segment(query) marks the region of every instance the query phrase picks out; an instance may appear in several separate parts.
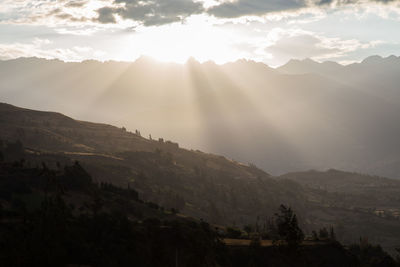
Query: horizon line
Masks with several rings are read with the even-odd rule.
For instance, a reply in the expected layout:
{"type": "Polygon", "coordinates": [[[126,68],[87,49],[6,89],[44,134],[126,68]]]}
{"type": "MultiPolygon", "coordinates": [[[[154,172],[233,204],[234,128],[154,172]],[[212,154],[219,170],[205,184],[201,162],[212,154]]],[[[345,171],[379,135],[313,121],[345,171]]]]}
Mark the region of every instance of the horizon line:
{"type": "Polygon", "coordinates": [[[256,63],[261,64],[273,69],[278,69],[292,62],[303,62],[308,61],[319,64],[330,63],[334,63],[344,67],[355,64],[359,64],[370,58],[378,57],[381,59],[386,59],[394,57],[399,59],[400,57],[393,54],[386,56],[376,55],[378,54],[370,55],[359,61],[356,61],[346,64],[341,63],[337,61],[329,60],[324,61],[320,61],[307,57],[301,59],[293,58],[289,59],[286,63],[276,66],[271,66],[264,62],[246,58],[241,58],[233,61],[229,61],[222,63],[217,63],[212,60],[207,60],[203,61],[199,60],[192,56],[187,58],[185,62],[163,61],[149,55],[143,54],[133,60],[124,60],[110,59],[104,60],[94,59],[73,60],[69,61],[63,60],[59,58],[50,58],[34,56],[23,56],[14,58],[6,59],[0,59],[0,62],[4,62],[22,59],[37,59],[51,61],[60,61],[64,63],[82,63],[89,62],[93,61],[101,63],[125,63],[132,64],[137,62],[141,60],[146,60],[151,61],[158,64],[171,65],[179,65],[183,66],[193,61],[202,65],[208,64],[212,64],[222,66],[243,61],[256,63]]]}

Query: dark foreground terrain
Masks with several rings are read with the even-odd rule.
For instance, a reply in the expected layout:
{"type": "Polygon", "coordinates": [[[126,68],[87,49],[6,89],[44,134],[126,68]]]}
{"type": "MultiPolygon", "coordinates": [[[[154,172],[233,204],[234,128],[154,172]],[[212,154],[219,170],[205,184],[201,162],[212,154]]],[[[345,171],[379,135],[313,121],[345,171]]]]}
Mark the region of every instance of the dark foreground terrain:
{"type": "Polygon", "coordinates": [[[135,190],[118,188],[110,184],[95,184],[88,173],[78,163],[55,170],[49,170],[46,165],[37,168],[26,167],[23,162],[6,163],[2,162],[0,166],[0,260],[1,266],[77,266],[81,265],[92,266],[398,266],[396,262],[378,246],[362,244],[346,248],[336,241],[332,240],[305,245],[290,246],[282,244],[265,247],[255,240],[245,246],[226,246],[222,239],[228,232],[205,222],[177,215],[175,210],[168,211],[154,203],[142,201],[135,190]]]}
{"type": "Polygon", "coordinates": [[[178,144],[162,139],[154,140],[141,137],[139,131],[132,133],[123,128],[74,120],[58,113],[32,111],[1,103],[0,108],[1,169],[0,184],[1,222],[1,260],[7,266],[23,266],[81,264],[96,266],[192,266],[396,266],[394,260],[379,247],[370,244],[380,244],[395,257],[400,241],[400,223],[398,212],[400,205],[400,181],[333,170],[325,172],[309,171],[274,177],[251,164],[247,165],[215,155],[180,148],[178,144]],[[311,246],[300,245],[295,249],[284,246],[262,247],[255,241],[249,246],[228,246],[221,241],[225,238],[280,239],[273,230],[275,214],[281,204],[292,207],[307,238],[316,238],[311,231],[322,229],[335,229],[334,239],[311,246]],[[344,248],[335,239],[347,245],[358,243],[344,248]]]}

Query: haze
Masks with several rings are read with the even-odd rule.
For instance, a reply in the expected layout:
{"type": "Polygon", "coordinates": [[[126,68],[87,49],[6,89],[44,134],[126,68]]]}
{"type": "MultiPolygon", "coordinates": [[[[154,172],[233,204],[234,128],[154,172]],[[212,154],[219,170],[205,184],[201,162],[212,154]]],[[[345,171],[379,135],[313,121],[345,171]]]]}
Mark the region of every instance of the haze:
{"type": "Polygon", "coordinates": [[[143,57],[132,63],[86,61],[81,63],[65,63],[61,61],[32,58],[4,61],[0,63],[1,93],[2,101],[34,109],[55,110],[81,120],[104,122],[125,127],[132,132],[139,130],[144,137],[161,138],[177,142],[183,147],[221,154],[236,160],[255,164],[273,174],[300,170],[338,168],[344,170],[398,177],[400,155],[399,144],[400,125],[398,120],[400,97],[397,87],[399,83],[400,59],[394,56],[386,58],[375,56],[368,58],[361,63],[344,66],[331,62],[321,64],[311,60],[293,61],[278,69],[273,69],[262,63],[243,60],[222,65],[209,62],[201,64],[193,59],[184,64],[162,63],[143,57]]]}

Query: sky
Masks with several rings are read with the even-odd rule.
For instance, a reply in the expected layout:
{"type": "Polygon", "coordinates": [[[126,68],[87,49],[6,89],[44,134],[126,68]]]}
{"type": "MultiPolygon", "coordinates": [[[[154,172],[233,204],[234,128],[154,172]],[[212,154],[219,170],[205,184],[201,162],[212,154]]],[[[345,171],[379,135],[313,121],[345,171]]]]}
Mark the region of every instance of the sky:
{"type": "Polygon", "coordinates": [[[55,58],[66,61],[80,61],[90,59],[101,60],[133,61],[142,55],[149,56],[162,61],[183,63],[192,57],[201,62],[210,60],[220,64],[237,60],[241,58],[262,62],[274,67],[284,64],[291,59],[299,59],[310,58],[317,61],[334,61],[344,64],[360,61],[371,55],[400,55],[400,0],[74,0],[32,0],[0,0],[0,59],[4,60],[21,57],[55,58]]]}

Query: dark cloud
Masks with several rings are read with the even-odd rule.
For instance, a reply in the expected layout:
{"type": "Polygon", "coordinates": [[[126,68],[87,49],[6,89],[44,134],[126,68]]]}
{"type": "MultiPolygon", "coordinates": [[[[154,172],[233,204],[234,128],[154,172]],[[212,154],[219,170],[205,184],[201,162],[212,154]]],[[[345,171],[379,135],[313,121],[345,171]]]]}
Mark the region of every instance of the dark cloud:
{"type": "MultiPolygon", "coordinates": [[[[249,15],[263,15],[274,12],[287,11],[300,9],[306,7],[320,6],[329,5],[333,3],[337,3],[338,5],[342,5],[362,3],[362,1],[358,0],[315,0],[311,1],[303,0],[239,0],[234,2],[226,2],[219,5],[211,8],[207,10],[208,13],[217,17],[226,18],[234,18],[249,15]]],[[[383,3],[385,4],[393,2],[399,2],[399,0],[369,0],[369,2],[383,3]]]]}
{"type": "Polygon", "coordinates": [[[72,2],[68,2],[65,6],[66,7],[70,7],[77,8],[85,6],[87,2],[83,1],[70,1],[72,2]]]}
{"type": "MultiPolygon", "coordinates": [[[[318,0],[316,3],[316,5],[329,5],[333,3],[337,3],[338,5],[355,4],[363,2],[359,0],[318,0]]],[[[382,3],[386,4],[389,3],[398,1],[400,0],[369,0],[369,2],[382,3]]]]}
{"type": "Polygon", "coordinates": [[[106,24],[107,23],[116,23],[115,16],[114,18],[115,9],[108,7],[104,7],[97,10],[97,11],[99,15],[97,19],[98,22],[106,24]]]}
{"type": "Polygon", "coordinates": [[[115,0],[114,3],[125,4],[125,6],[120,8],[115,8],[105,7],[98,10],[99,16],[97,20],[102,23],[114,23],[115,19],[114,15],[118,15],[125,19],[130,19],[141,23],[146,26],[159,25],[180,21],[189,16],[195,14],[203,13],[204,9],[201,3],[190,0],[144,0],[140,1],[134,0],[115,0]]]}
{"type": "Polygon", "coordinates": [[[234,2],[227,2],[211,8],[207,12],[218,17],[231,18],[238,17],[246,15],[261,15],[272,12],[276,12],[297,9],[307,6],[304,0],[241,0],[234,2]]]}
{"type": "Polygon", "coordinates": [[[57,18],[65,20],[70,20],[73,16],[70,14],[64,13],[60,13],[56,15],[57,18]]]}
{"type": "MultiPolygon", "coordinates": [[[[232,2],[224,2],[218,5],[205,10],[201,2],[193,0],[113,0],[114,6],[97,9],[98,17],[94,20],[101,23],[116,23],[115,15],[138,22],[146,26],[161,25],[181,21],[187,17],[194,14],[207,13],[222,18],[234,18],[249,15],[262,15],[274,12],[291,11],[307,7],[311,7],[326,6],[335,3],[339,5],[343,5],[361,3],[361,0],[239,0],[232,2]]],[[[368,0],[372,2],[388,3],[400,0],[368,0]]],[[[73,5],[78,5],[84,1],[73,2],[73,5]]]]}
{"type": "Polygon", "coordinates": [[[317,2],[317,5],[323,5],[330,4],[334,1],[330,0],[319,0],[321,1],[317,2]]]}
{"type": "Polygon", "coordinates": [[[49,16],[58,14],[62,13],[62,9],[58,8],[51,10],[48,14],[49,16]]]}

